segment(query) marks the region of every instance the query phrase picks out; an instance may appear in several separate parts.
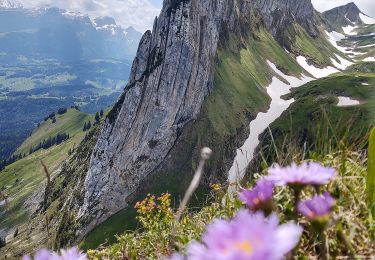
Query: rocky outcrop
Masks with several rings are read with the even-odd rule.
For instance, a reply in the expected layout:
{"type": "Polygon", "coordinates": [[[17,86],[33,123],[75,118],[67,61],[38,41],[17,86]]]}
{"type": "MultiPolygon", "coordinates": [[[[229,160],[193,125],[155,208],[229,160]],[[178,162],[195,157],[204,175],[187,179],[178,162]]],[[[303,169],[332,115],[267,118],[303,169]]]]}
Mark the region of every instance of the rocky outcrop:
{"type": "Polygon", "coordinates": [[[327,20],[333,25],[335,26],[339,26],[343,27],[344,26],[353,25],[357,23],[362,25],[362,21],[360,18],[359,14],[362,13],[358,7],[352,2],[345,5],[337,7],[322,13],[322,16],[327,20]]]}
{"type": "Polygon", "coordinates": [[[84,202],[79,211],[78,217],[83,227],[81,236],[85,234],[97,224],[128,205],[130,196],[138,189],[140,184],[168,159],[169,153],[178,143],[181,132],[196,119],[206,98],[214,86],[214,69],[218,46],[224,34],[233,33],[240,37],[249,33],[251,18],[255,16],[261,18],[264,25],[275,37],[283,30],[286,23],[298,22],[313,37],[319,30],[313,25],[314,11],[310,0],[217,0],[213,1],[199,0],[166,0],[160,15],[155,21],[152,32],[146,32],[140,43],[137,55],[134,61],[128,85],[118,104],[114,108],[102,128],[100,136],[91,157],[89,170],[84,183],[84,202]]]}

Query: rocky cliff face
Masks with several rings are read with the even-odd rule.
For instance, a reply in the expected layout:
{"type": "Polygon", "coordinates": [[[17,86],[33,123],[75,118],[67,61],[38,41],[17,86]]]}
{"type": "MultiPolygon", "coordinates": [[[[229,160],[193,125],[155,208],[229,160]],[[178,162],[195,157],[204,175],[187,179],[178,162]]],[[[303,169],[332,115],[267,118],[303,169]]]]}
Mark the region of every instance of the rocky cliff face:
{"type": "Polygon", "coordinates": [[[178,144],[181,133],[187,125],[196,119],[206,98],[214,87],[214,69],[219,43],[223,41],[223,34],[233,33],[240,37],[249,33],[251,18],[258,17],[269,32],[275,36],[281,33],[285,25],[296,21],[312,36],[317,36],[318,30],[314,25],[314,10],[310,0],[217,0],[213,1],[199,0],[166,0],[160,15],[155,21],[152,32],[146,32],[140,43],[137,55],[134,61],[129,83],[122,97],[111,113],[101,131],[100,137],[92,154],[88,173],[84,185],[84,203],[78,215],[83,227],[82,234],[86,233],[96,225],[126,206],[130,197],[147,177],[152,175],[169,158],[171,150],[178,144]]]}
{"type": "Polygon", "coordinates": [[[352,2],[345,5],[337,7],[327,11],[322,14],[324,18],[328,20],[331,24],[338,26],[343,26],[352,25],[356,23],[362,24],[362,20],[361,20],[359,15],[361,12],[359,8],[352,2]]]}

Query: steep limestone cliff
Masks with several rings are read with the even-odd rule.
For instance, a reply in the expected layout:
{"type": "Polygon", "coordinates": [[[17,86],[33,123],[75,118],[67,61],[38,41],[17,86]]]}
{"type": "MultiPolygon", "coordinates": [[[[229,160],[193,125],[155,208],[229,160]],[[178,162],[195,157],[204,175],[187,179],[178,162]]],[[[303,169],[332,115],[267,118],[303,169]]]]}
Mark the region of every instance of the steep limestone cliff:
{"type": "MultiPolygon", "coordinates": [[[[191,128],[200,113],[205,100],[215,87],[215,68],[221,64],[218,58],[218,45],[224,45],[233,34],[239,39],[247,39],[252,33],[254,21],[261,21],[255,25],[265,27],[277,40],[287,26],[297,22],[311,37],[315,37],[320,33],[314,22],[314,10],[310,0],[217,0],[213,1],[199,0],[166,0],[160,15],[155,21],[152,33],[147,31],[141,41],[137,55],[134,61],[129,83],[120,101],[111,113],[103,127],[90,161],[89,169],[84,186],[84,203],[79,211],[78,218],[82,226],[82,235],[91,230],[94,226],[128,205],[129,199],[137,190],[147,177],[158,171],[171,159],[172,150],[178,148],[185,149],[181,142],[181,135],[189,135],[186,130],[191,128]]],[[[222,154],[225,160],[230,160],[236,147],[231,147],[232,152],[222,154]]],[[[187,151],[187,156],[192,156],[191,151],[187,151]]],[[[241,47],[241,40],[237,44],[241,47]]],[[[234,142],[227,140],[229,144],[234,142]]]]}

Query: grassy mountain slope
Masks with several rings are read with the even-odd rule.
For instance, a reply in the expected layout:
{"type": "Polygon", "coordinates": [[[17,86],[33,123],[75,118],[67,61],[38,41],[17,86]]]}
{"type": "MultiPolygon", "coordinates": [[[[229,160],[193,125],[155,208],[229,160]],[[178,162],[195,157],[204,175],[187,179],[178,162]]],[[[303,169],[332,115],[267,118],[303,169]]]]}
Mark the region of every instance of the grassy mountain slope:
{"type": "Polygon", "coordinates": [[[69,109],[66,114],[61,115],[57,114],[56,117],[56,123],[52,123],[51,119],[45,122],[43,122],[34,130],[32,134],[17,150],[15,154],[23,153],[27,153],[31,147],[35,146],[50,136],[53,137],[60,133],[65,133],[70,135],[68,136],[74,136],[79,133],[81,133],[85,122],[93,121],[93,117],[74,109],[69,109]]]}
{"type": "Polygon", "coordinates": [[[94,121],[94,116],[82,113],[74,109],[70,109],[66,114],[56,116],[56,124],[50,120],[43,122],[23,144],[18,151],[24,153],[28,153],[29,148],[36,145],[41,141],[51,136],[55,136],[59,133],[68,133],[70,138],[58,146],[53,146],[46,150],[42,149],[6,167],[0,174],[0,188],[8,197],[9,205],[1,204],[0,206],[1,211],[0,216],[0,229],[14,229],[17,225],[26,223],[30,217],[24,204],[27,199],[37,191],[46,178],[41,163],[42,160],[47,166],[49,171],[53,173],[59,170],[63,161],[68,157],[69,150],[80,143],[86,133],[82,130],[84,122],[89,120],[94,121]]]}
{"type": "Polygon", "coordinates": [[[285,150],[291,149],[293,145],[300,147],[306,145],[306,149],[312,151],[327,149],[328,143],[333,146],[338,147],[344,142],[355,148],[356,145],[363,145],[364,136],[367,136],[371,128],[375,123],[374,113],[375,111],[375,73],[371,72],[374,70],[375,63],[365,63],[351,66],[343,73],[338,73],[331,76],[314,81],[294,90],[284,98],[294,98],[296,101],[270,127],[273,136],[271,137],[268,131],[262,135],[261,156],[265,156],[269,161],[274,159],[278,156],[275,152],[274,146],[281,147],[285,150]],[[337,106],[339,96],[348,97],[360,101],[360,105],[346,106],[337,106]],[[358,70],[369,71],[369,72],[358,72],[358,70]],[[276,144],[272,143],[274,139],[276,144]]]}

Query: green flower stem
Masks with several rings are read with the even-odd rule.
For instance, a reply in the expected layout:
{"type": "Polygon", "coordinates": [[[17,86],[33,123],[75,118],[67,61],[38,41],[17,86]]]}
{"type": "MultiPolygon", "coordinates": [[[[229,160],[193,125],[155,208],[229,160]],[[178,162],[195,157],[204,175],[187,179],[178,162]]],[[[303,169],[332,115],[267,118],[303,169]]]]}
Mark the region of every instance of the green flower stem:
{"type": "Polygon", "coordinates": [[[351,243],[343,231],[342,225],[340,222],[337,226],[337,236],[339,240],[343,243],[344,243],[345,247],[347,248],[350,259],[356,259],[356,253],[351,243]]]}
{"type": "Polygon", "coordinates": [[[300,200],[301,188],[299,187],[292,187],[292,188],[294,192],[294,218],[296,222],[298,219],[298,205],[300,200]]]}
{"type": "Polygon", "coordinates": [[[329,253],[327,237],[324,230],[323,230],[317,234],[319,238],[321,243],[320,244],[320,251],[321,259],[326,260],[330,259],[329,258],[329,253]]]}

